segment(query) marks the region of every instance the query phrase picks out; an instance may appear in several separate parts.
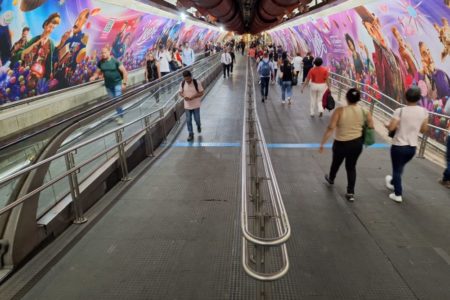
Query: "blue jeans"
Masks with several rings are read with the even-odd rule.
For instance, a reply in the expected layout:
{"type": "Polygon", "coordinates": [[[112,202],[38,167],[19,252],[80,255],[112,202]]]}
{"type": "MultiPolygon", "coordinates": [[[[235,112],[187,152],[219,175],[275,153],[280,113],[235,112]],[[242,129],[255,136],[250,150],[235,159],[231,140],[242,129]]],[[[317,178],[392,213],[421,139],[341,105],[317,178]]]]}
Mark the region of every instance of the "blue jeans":
{"type": "Polygon", "coordinates": [[[282,81],[281,87],[282,95],[282,100],[284,101],[287,95],[288,98],[291,98],[292,94],[292,82],[290,81],[282,81]]]}
{"type": "Polygon", "coordinates": [[[401,177],[403,173],[405,165],[414,157],[416,151],[416,147],[408,146],[400,146],[392,145],[391,150],[391,156],[393,172],[392,176],[393,178],[391,183],[394,187],[396,197],[402,195],[402,186],[401,177]]]}
{"type": "Polygon", "coordinates": [[[266,97],[268,96],[268,92],[269,86],[270,77],[260,77],[261,85],[260,83],[261,89],[261,93],[262,97],[266,97]]]}
{"type": "Polygon", "coordinates": [[[443,175],[443,181],[450,181],[450,134],[447,138],[447,152],[446,157],[447,163],[447,167],[444,172],[443,175]]]}
{"type": "MultiPolygon", "coordinates": [[[[117,85],[111,88],[110,87],[106,87],[107,94],[111,97],[113,98],[118,97],[122,95],[122,85],[120,84],[117,85]]],[[[124,112],[123,108],[121,107],[117,107],[116,110],[118,116],[122,118],[123,118],[124,112]]]]}
{"type": "Polygon", "coordinates": [[[195,109],[189,110],[187,109],[185,110],[187,123],[187,126],[189,134],[193,134],[192,119],[192,115],[194,116],[195,122],[198,128],[201,128],[200,115],[200,108],[195,109]]]}

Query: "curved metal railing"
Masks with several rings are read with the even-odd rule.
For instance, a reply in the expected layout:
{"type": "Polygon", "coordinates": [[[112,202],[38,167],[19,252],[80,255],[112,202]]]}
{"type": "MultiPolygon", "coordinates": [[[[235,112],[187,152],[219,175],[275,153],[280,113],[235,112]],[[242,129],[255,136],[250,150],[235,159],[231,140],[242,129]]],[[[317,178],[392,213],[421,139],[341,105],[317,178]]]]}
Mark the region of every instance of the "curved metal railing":
{"type": "MultiPolygon", "coordinates": [[[[0,186],[3,186],[9,182],[49,164],[56,160],[64,157],[67,163],[67,170],[58,176],[49,181],[5,206],[0,209],[0,216],[16,207],[32,197],[65,178],[69,178],[69,182],[72,186],[70,176],[75,176],[80,169],[106,154],[117,149],[116,156],[112,159],[119,160],[122,170],[122,174],[125,179],[128,175],[124,150],[126,145],[131,141],[149,132],[152,127],[166,116],[182,99],[178,95],[177,90],[162,106],[123,125],[107,131],[99,135],[79,143],[52,156],[23,169],[0,180],[0,186]],[[115,136],[117,142],[104,150],[93,154],[86,160],[74,165],[73,155],[79,149],[111,135],[115,136]],[[127,127],[142,122],[146,123],[142,128],[124,139],[122,133],[127,127]],[[156,115],[156,118],[150,119],[156,115]]],[[[216,62],[196,77],[200,78],[212,69],[218,68],[219,62],[216,62]]],[[[76,194],[73,194],[73,187],[71,186],[72,197],[74,202],[74,206],[76,206],[76,194]]],[[[79,211],[75,221],[84,219],[79,211]]],[[[78,181],[75,185],[75,190],[78,189],[78,181]]],[[[164,136],[168,133],[164,131],[164,136]]],[[[78,209],[75,209],[76,214],[78,209]]]]}
{"type": "MultiPolygon", "coordinates": [[[[346,89],[354,87],[358,87],[363,95],[362,100],[370,109],[370,113],[378,112],[389,118],[391,118],[395,109],[405,105],[369,85],[356,81],[352,79],[330,71],[331,77],[331,84],[338,89],[339,97],[340,98],[344,88],[346,89]]],[[[450,116],[435,112],[429,111],[429,130],[418,137],[421,141],[419,149],[418,156],[423,158],[426,150],[427,146],[431,146],[442,155],[445,155],[446,148],[444,141],[446,137],[450,132],[447,127],[450,122],[450,116]],[[446,126],[438,126],[432,123],[432,121],[437,119],[442,124],[446,124],[446,126]]]]}
{"type": "MultiPolygon", "coordinates": [[[[286,243],[291,234],[291,229],[286,211],[271,160],[264,135],[256,109],[255,88],[253,71],[247,61],[246,80],[247,83],[245,92],[246,100],[246,106],[244,110],[244,116],[242,141],[241,164],[241,227],[243,236],[242,241],[243,245],[242,250],[242,261],[244,269],[249,276],[261,281],[271,281],[276,280],[284,276],[289,271],[289,259],[287,251],[286,243]],[[282,268],[275,272],[265,272],[265,266],[258,265],[259,259],[253,259],[249,251],[249,243],[255,246],[255,252],[262,251],[259,255],[265,256],[267,247],[281,247],[282,268]],[[256,228],[266,227],[267,217],[271,218],[275,220],[276,236],[272,237],[266,237],[264,231],[258,233],[250,231],[249,220],[252,219],[256,228]],[[264,215],[261,209],[263,205],[259,189],[261,184],[261,179],[267,182],[270,207],[272,211],[272,216],[264,215]],[[259,177],[257,158],[261,157],[264,177],[259,177]],[[250,216],[248,206],[250,202],[253,202],[255,211],[254,216],[250,216]],[[251,191],[249,193],[248,184],[248,164],[250,168],[251,191]],[[250,163],[247,162],[249,157],[250,163]]],[[[264,256],[262,261],[265,261],[264,256]]]]}

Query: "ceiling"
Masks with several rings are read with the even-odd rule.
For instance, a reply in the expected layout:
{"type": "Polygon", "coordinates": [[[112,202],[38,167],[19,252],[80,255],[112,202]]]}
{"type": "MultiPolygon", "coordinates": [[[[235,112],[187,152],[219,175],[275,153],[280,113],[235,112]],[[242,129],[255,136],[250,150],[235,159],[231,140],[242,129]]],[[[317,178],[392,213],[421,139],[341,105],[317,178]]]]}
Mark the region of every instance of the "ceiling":
{"type": "MultiPolygon", "coordinates": [[[[234,31],[240,34],[245,33],[249,33],[256,34],[274,27],[287,20],[323,6],[337,0],[178,0],[176,4],[179,9],[189,9],[194,7],[198,10],[197,14],[202,16],[209,20],[222,24],[226,30],[234,31]]],[[[174,0],[170,0],[169,2],[174,2],[174,0]]]]}

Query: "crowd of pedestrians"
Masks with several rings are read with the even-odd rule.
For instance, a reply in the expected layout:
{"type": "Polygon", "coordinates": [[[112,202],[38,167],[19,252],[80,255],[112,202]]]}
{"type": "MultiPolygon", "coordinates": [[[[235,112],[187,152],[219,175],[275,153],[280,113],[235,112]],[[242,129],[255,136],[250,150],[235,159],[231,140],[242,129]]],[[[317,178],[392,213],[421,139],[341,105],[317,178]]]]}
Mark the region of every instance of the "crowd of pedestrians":
{"type": "MultiPolygon", "coordinates": [[[[257,65],[262,102],[264,103],[268,100],[269,82],[278,83],[280,87],[281,99],[281,104],[291,104],[293,100],[293,92],[292,87],[297,84],[299,76],[302,72],[302,85],[300,89],[302,93],[308,86],[310,93],[310,116],[323,116],[325,99],[331,88],[330,81],[329,68],[323,65],[322,58],[313,56],[311,52],[306,53],[303,58],[300,53],[295,53],[292,57],[279,46],[251,43],[247,54],[257,65]]],[[[363,150],[365,127],[373,130],[374,126],[372,115],[357,104],[361,99],[361,92],[356,88],[350,88],[346,95],[347,104],[333,111],[329,124],[321,142],[319,152],[324,152],[324,144],[334,134],[334,140],[332,148],[332,161],[329,171],[325,176],[325,181],[332,186],[341,165],[345,160],[345,167],[347,175],[347,191],[345,196],[348,201],[355,201],[356,167],[358,159],[363,150]]],[[[407,90],[404,96],[405,107],[395,110],[391,121],[385,125],[392,140],[392,144],[390,152],[393,172],[385,177],[385,185],[392,193],[388,195],[391,200],[399,203],[403,201],[402,175],[406,165],[416,155],[419,134],[427,132],[429,119],[428,110],[418,105],[421,98],[420,88],[414,86],[407,90]]],[[[447,140],[447,153],[446,158],[447,166],[439,183],[450,189],[450,134],[447,140]]],[[[443,112],[450,114],[450,101],[447,102],[443,112]]]]}

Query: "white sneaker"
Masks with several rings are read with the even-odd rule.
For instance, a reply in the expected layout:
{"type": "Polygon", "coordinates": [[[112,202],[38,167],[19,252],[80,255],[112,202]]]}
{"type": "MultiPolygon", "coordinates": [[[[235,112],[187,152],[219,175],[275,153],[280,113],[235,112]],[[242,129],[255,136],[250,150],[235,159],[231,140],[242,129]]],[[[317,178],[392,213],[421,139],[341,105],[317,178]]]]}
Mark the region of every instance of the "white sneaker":
{"type": "Polygon", "coordinates": [[[385,184],[387,188],[387,189],[392,190],[394,190],[394,186],[391,184],[392,178],[392,176],[391,175],[387,175],[385,178],[385,184]]]}
{"type": "Polygon", "coordinates": [[[281,101],[283,105],[284,104],[287,102],[284,100],[281,101]]]}
{"type": "Polygon", "coordinates": [[[394,194],[396,193],[391,193],[389,196],[390,199],[398,203],[401,203],[402,201],[402,196],[398,196],[394,194]]]}

